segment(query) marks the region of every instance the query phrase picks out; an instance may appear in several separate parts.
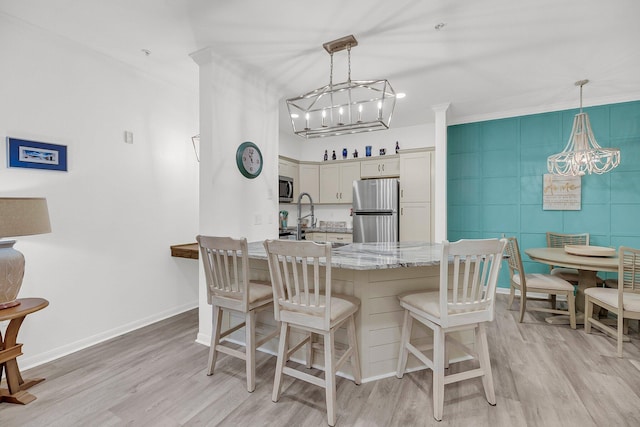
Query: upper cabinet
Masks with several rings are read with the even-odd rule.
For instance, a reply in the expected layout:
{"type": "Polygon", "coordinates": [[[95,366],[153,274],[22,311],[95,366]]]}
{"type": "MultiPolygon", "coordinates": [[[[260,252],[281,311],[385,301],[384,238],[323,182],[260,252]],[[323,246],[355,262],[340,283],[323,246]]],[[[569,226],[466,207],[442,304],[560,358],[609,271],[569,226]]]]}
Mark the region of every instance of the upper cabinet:
{"type": "Polygon", "coordinates": [[[413,151],[400,154],[400,202],[431,202],[431,193],[432,151],[413,151]]]}
{"type": "MultiPolygon", "coordinates": [[[[299,163],[299,193],[295,193],[296,202],[298,194],[306,191],[311,197],[314,203],[318,203],[320,200],[320,190],[319,165],[317,164],[299,163]]],[[[303,198],[302,202],[307,203],[309,202],[308,198],[303,198]]]]}
{"type": "Polygon", "coordinates": [[[353,182],[360,179],[360,162],[335,162],[337,163],[321,164],[319,169],[320,183],[320,195],[319,199],[321,203],[352,204],[353,182]]]}
{"type": "MultiPolygon", "coordinates": [[[[353,181],[361,179],[374,178],[400,177],[400,203],[431,203],[431,190],[432,150],[417,150],[402,150],[399,155],[380,156],[373,158],[319,162],[300,162],[284,157],[279,157],[279,175],[287,176],[294,179],[294,204],[301,192],[309,193],[314,203],[331,204],[352,204],[353,181]]],[[[302,203],[309,203],[308,198],[303,198],[302,203]]]]}
{"type": "Polygon", "coordinates": [[[298,172],[298,163],[287,159],[283,157],[279,157],[278,165],[279,167],[279,175],[295,178],[298,172]]]}
{"type": "Polygon", "coordinates": [[[400,176],[400,160],[398,156],[383,158],[383,157],[373,160],[362,160],[360,166],[360,174],[361,178],[371,178],[394,177],[400,176]]]}
{"type": "Polygon", "coordinates": [[[433,163],[432,150],[408,150],[400,153],[400,214],[399,218],[400,234],[400,241],[432,241],[434,231],[432,193],[432,179],[433,163]]]}
{"type": "Polygon", "coordinates": [[[287,159],[289,158],[279,157],[278,163],[279,169],[279,175],[289,177],[294,179],[294,192],[297,194],[298,190],[296,182],[298,181],[299,175],[299,166],[297,162],[287,159]]]}

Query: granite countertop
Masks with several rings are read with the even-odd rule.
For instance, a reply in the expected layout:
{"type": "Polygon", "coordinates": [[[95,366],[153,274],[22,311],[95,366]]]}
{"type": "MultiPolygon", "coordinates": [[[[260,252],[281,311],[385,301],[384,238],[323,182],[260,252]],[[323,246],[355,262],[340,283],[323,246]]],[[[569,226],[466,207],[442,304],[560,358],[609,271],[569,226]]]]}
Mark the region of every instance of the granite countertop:
{"type": "MultiPolygon", "coordinates": [[[[356,270],[369,270],[408,267],[439,266],[442,248],[440,244],[434,244],[426,242],[394,242],[392,243],[352,243],[332,249],[332,267],[356,270]]],[[[267,256],[262,242],[250,242],[249,247],[249,258],[266,260],[267,256]]]]}

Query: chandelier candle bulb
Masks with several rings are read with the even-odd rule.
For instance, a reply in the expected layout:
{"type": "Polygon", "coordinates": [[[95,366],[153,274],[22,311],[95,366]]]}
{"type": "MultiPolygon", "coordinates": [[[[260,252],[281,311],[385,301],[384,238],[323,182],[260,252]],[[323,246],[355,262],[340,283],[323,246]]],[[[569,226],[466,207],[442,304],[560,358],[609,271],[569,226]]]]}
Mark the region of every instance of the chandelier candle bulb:
{"type": "Polygon", "coordinates": [[[360,105],[358,107],[358,123],[361,123],[362,121],[362,113],[363,107],[364,106],[360,105]]]}
{"type": "Polygon", "coordinates": [[[382,103],[380,100],[378,103],[378,120],[380,120],[382,116],[382,103]]]}
{"type": "Polygon", "coordinates": [[[309,126],[309,113],[306,113],[305,118],[305,129],[310,129],[309,126]]]}
{"type": "Polygon", "coordinates": [[[326,111],[324,108],[322,111],[322,120],[321,125],[322,127],[326,127],[326,111]]]}
{"type": "Polygon", "coordinates": [[[338,125],[342,125],[344,124],[343,121],[342,116],[343,118],[343,108],[341,107],[339,108],[338,125]]]}

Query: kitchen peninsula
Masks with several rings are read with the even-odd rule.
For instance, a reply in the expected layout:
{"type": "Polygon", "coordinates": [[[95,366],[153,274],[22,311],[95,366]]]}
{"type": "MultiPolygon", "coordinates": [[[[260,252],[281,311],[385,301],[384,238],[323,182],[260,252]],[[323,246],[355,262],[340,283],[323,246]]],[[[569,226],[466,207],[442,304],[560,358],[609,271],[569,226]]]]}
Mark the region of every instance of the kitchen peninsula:
{"type": "MultiPolygon", "coordinates": [[[[361,306],[356,319],[356,324],[361,363],[363,382],[395,375],[403,314],[396,296],[404,291],[427,289],[437,290],[439,285],[439,269],[441,250],[441,245],[424,242],[401,242],[399,243],[359,243],[336,246],[332,251],[332,274],[333,292],[356,296],[361,300],[361,306]]],[[[266,254],[262,242],[251,242],[248,249],[251,262],[251,274],[253,280],[270,280],[266,254]]],[[[263,328],[269,328],[274,324],[273,314],[264,312],[258,318],[258,322],[263,324],[263,328]]],[[[184,255],[173,255],[189,257],[184,251],[185,246],[197,252],[197,245],[180,245],[184,255]]],[[[414,336],[427,336],[427,332],[415,327],[414,336]]],[[[317,353],[314,357],[314,363],[322,365],[322,353],[317,353]]],[[[336,335],[339,342],[347,342],[343,330],[336,335]]],[[[275,341],[266,344],[266,350],[275,352],[275,341]]],[[[417,366],[415,359],[408,367],[417,366]]]]}

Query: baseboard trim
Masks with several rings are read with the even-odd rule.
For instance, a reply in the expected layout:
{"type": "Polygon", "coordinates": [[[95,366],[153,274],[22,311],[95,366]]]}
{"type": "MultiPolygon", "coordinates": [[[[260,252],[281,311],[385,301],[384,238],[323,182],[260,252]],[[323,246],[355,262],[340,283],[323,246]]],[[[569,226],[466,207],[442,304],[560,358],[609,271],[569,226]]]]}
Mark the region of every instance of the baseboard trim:
{"type": "Polygon", "coordinates": [[[31,357],[21,357],[20,362],[21,370],[26,370],[57,359],[130,332],[198,307],[198,301],[181,305],[129,323],[80,340],[31,357]]]}

